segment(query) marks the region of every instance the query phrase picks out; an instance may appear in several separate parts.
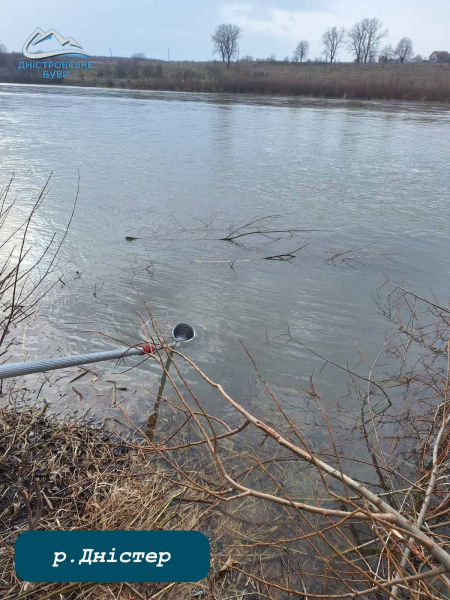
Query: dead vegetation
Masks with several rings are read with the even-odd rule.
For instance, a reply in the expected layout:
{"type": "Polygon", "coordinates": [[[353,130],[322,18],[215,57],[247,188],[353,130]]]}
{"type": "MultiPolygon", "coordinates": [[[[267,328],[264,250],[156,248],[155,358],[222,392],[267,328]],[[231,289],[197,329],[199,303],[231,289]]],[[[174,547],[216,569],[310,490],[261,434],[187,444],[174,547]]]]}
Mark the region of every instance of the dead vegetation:
{"type": "MultiPolygon", "coordinates": [[[[376,357],[370,361],[362,351],[360,367],[334,364],[349,375],[349,408],[324,400],[313,384],[302,392],[321,427],[318,438],[303,430],[302,416],[286,409],[258,369],[256,360],[243,348],[243,357],[250,361],[265,393],[266,406],[251,408],[237,400],[188,357],[168,348],[146,360],[157,361],[166,378],[155,393],[161,406],[175,413],[167,426],[160,426],[156,410],[144,429],[122,410],[124,428],[111,433],[83,425],[61,424],[46,417],[44,411],[17,411],[18,395],[2,413],[1,467],[3,481],[1,520],[4,530],[2,554],[5,597],[42,600],[61,596],[66,600],[121,598],[204,598],[209,600],[260,598],[361,598],[377,600],[388,598],[450,598],[449,506],[449,392],[450,308],[419,297],[402,287],[391,285],[387,303],[378,305],[396,327],[376,357]],[[46,584],[27,584],[16,579],[12,566],[14,539],[31,525],[47,529],[195,529],[206,532],[212,544],[212,567],[207,580],[194,584],[46,584]],[[194,379],[203,382],[217,402],[227,404],[227,422],[204,409],[191,384],[194,379]]],[[[154,322],[147,335],[154,343],[164,341],[154,322]]],[[[286,343],[304,343],[289,332],[286,343]]]]}
{"type": "MultiPolygon", "coordinates": [[[[177,469],[147,459],[138,442],[131,443],[86,424],[62,423],[45,415],[45,406],[41,409],[17,411],[10,406],[0,410],[0,478],[1,482],[0,515],[2,545],[0,552],[0,594],[4,599],[33,598],[61,598],[75,598],[88,586],[80,584],[28,584],[18,580],[14,572],[13,557],[14,541],[19,533],[28,529],[65,530],[80,529],[121,530],[200,529],[207,518],[209,505],[183,502],[183,490],[177,484],[177,469]]],[[[162,597],[157,593],[166,586],[149,584],[144,587],[151,597],[162,597]]],[[[96,584],[95,598],[112,597],[96,584]]],[[[130,593],[121,597],[141,597],[128,586],[124,587],[130,593]]],[[[186,462],[185,469],[188,475],[191,469],[186,462]]],[[[117,585],[118,592],[124,586],[117,585]]]]}
{"type": "Polygon", "coordinates": [[[299,63],[295,64],[259,61],[255,62],[232,64],[230,69],[215,64],[195,63],[182,63],[178,69],[174,63],[162,64],[162,77],[151,79],[144,78],[114,81],[114,85],[134,89],[165,90],[195,92],[292,96],[304,96],[326,98],[365,99],[431,101],[448,102],[450,98],[450,86],[448,77],[450,65],[416,64],[366,64],[344,63],[333,64],[299,63]]]}
{"type": "MultiPolygon", "coordinates": [[[[258,369],[257,360],[243,347],[241,357],[252,365],[264,396],[252,401],[233,398],[221,383],[211,379],[204,368],[176,349],[167,347],[146,303],[141,324],[148,340],[164,348],[144,360],[156,361],[163,376],[158,389],[152,390],[157,402],[145,428],[132,420],[119,404],[123,421],[108,430],[87,425],[81,421],[61,422],[46,415],[46,406],[27,408],[28,390],[20,385],[9,387],[3,396],[0,417],[0,592],[5,600],[157,599],[254,600],[261,598],[277,600],[300,598],[382,600],[386,598],[435,599],[450,598],[450,515],[449,481],[450,307],[417,295],[401,286],[386,282],[389,292],[386,302],[379,295],[378,306],[393,327],[376,356],[369,358],[360,348],[360,364],[353,367],[323,359],[324,367],[342,370],[348,375],[348,396],[344,401],[324,398],[311,377],[309,388],[298,392],[299,406],[307,406],[318,427],[313,433],[304,426],[304,414],[285,406],[258,369]],[[32,584],[18,580],[14,570],[14,543],[20,533],[29,529],[92,529],[197,529],[208,535],[212,549],[211,572],[204,581],[193,584],[32,584]],[[222,408],[218,414],[206,411],[191,382],[196,381],[222,408]],[[163,410],[173,414],[167,423],[159,418],[163,410]]],[[[1,297],[6,315],[3,325],[2,351],[7,359],[12,323],[29,315],[36,301],[36,279],[26,279],[35,260],[28,265],[27,235],[32,219],[27,219],[21,227],[2,231],[19,235],[20,243],[8,253],[2,271],[4,277],[12,273],[1,297]]],[[[50,289],[56,261],[52,253],[43,271],[50,278],[43,291],[50,289]]],[[[285,343],[306,347],[301,337],[288,330],[285,343]]],[[[45,190],[31,213],[39,208],[45,190]]]]}
{"type": "Polygon", "coordinates": [[[17,198],[13,198],[14,173],[9,181],[0,192],[0,304],[2,311],[0,319],[0,356],[7,358],[7,353],[15,341],[11,334],[12,329],[32,316],[42,300],[60,280],[59,272],[61,267],[59,257],[60,251],[69,230],[74,214],[79,194],[80,182],[79,178],[75,200],[66,230],[60,240],[53,234],[42,250],[37,250],[35,246],[28,241],[36,215],[44,202],[49,190],[51,174],[38,196],[32,201],[27,215],[23,217],[20,211],[21,207],[16,205],[17,198]]]}
{"type": "MultiPolygon", "coordinates": [[[[92,57],[94,69],[84,73],[72,71],[64,81],[64,85],[191,92],[296,96],[304,96],[325,98],[402,100],[448,102],[450,98],[449,64],[413,63],[318,63],[314,62],[292,63],[277,61],[244,61],[232,63],[229,68],[219,62],[159,61],[148,59],[136,59],[101,57],[92,57]]],[[[38,83],[42,85],[49,81],[55,84],[56,80],[44,80],[41,73],[28,70],[17,71],[17,63],[24,57],[15,53],[3,55],[7,62],[0,69],[0,81],[12,83],[38,83]]]]}
{"type": "MultiPolygon", "coordinates": [[[[291,228],[275,229],[267,226],[266,223],[280,216],[281,215],[268,215],[266,216],[259,216],[254,218],[249,221],[242,221],[234,226],[231,226],[229,231],[226,236],[220,239],[223,241],[234,242],[240,238],[253,235],[258,236],[262,236],[273,240],[275,235],[280,236],[292,235],[302,233],[309,233],[318,230],[312,229],[305,229],[291,228]]],[[[281,239],[279,236],[277,239],[281,239]]]]}

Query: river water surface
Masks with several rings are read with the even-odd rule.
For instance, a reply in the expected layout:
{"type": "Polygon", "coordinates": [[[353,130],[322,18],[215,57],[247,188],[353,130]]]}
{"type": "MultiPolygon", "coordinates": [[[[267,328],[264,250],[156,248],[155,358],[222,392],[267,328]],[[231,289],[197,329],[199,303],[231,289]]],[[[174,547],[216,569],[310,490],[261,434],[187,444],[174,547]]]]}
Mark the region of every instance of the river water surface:
{"type": "MultiPolygon", "coordinates": [[[[342,375],[328,367],[321,372],[322,361],[286,337],[287,332],[332,361],[355,364],[359,361],[356,341],[371,360],[380,352],[388,324],[374,301],[385,276],[428,296],[432,290],[442,302],[447,302],[450,240],[450,111],[440,105],[298,99],[29,86],[0,85],[0,182],[4,185],[15,170],[14,194],[20,207],[29,206],[52,171],[49,193],[37,217],[30,238],[36,248],[45,246],[55,230],[60,238],[71,212],[80,172],[81,186],[75,216],[62,252],[64,276],[20,338],[14,351],[18,360],[111,348],[114,343],[92,332],[98,330],[124,340],[127,333],[139,337],[141,329],[136,313],[145,314],[137,289],[162,324],[172,319],[192,321],[200,335],[187,353],[244,403],[266,402],[240,340],[254,356],[262,373],[290,408],[307,421],[298,391],[309,386],[308,376],[313,369],[320,391],[335,401],[346,391],[342,375]],[[275,214],[267,228],[314,230],[296,237],[251,235],[239,239],[239,245],[219,240],[234,223],[275,214]],[[290,261],[263,260],[302,247],[290,261]],[[355,249],[329,262],[330,256],[355,249]]],[[[129,389],[119,392],[132,416],[146,418],[153,402],[145,388],[157,389],[160,372],[147,364],[126,373],[110,364],[94,367],[102,376],[94,385],[84,377],[75,384],[78,390],[90,389],[83,404],[93,404],[98,416],[110,405],[112,379],[129,389]]],[[[61,411],[80,406],[80,399],[67,384],[67,376],[54,386],[55,403],[61,411]]],[[[198,383],[199,395],[209,408],[225,415],[227,408],[214,406],[218,397],[198,383]]],[[[391,290],[380,289],[381,298],[391,290]]]]}

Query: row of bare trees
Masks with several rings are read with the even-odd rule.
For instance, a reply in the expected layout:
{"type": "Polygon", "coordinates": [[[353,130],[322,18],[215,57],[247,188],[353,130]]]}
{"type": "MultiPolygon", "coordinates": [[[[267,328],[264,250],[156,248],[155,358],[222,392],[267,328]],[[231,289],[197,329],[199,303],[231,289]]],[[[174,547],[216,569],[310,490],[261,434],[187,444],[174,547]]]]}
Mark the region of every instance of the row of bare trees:
{"type": "Polygon", "coordinates": [[[382,63],[396,60],[402,63],[412,60],[414,55],[414,48],[412,40],[407,37],[402,38],[394,49],[391,45],[386,46],[380,51],[381,42],[388,36],[388,29],[384,29],[381,21],[376,18],[365,18],[358,22],[348,31],[344,28],[331,27],[325,32],[322,37],[323,52],[328,62],[335,62],[338,50],[346,44],[349,52],[353,55],[355,62],[360,63],[365,63],[374,62],[378,56],[382,63]]]}
{"type": "MultiPolygon", "coordinates": [[[[383,24],[378,18],[365,18],[353,25],[351,29],[332,27],[326,30],[322,37],[323,53],[326,61],[331,63],[336,61],[338,50],[345,46],[354,58],[355,62],[360,63],[376,62],[377,56],[381,62],[389,62],[395,60],[402,63],[412,60],[414,55],[413,41],[407,37],[402,38],[394,49],[390,44],[380,50],[381,43],[388,35],[388,29],[383,28],[383,24]]],[[[212,40],[214,44],[213,54],[219,54],[223,61],[229,66],[232,59],[239,56],[239,40],[242,36],[242,28],[232,24],[222,24],[217,27],[212,36],[212,40]]],[[[310,47],[308,40],[301,40],[294,51],[292,59],[293,62],[304,62],[308,57],[310,47]]]]}
{"type": "MultiPolygon", "coordinates": [[[[410,38],[405,37],[400,40],[395,48],[390,45],[385,46],[381,51],[379,55],[379,60],[382,62],[390,62],[396,60],[401,63],[407,62],[414,60],[414,52],[413,43],[410,38]]],[[[421,57],[418,54],[415,60],[420,61],[421,57]]]]}
{"type": "MultiPolygon", "coordinates": [[[[382,22],[375,18],[371,19],[365,18],[353,26],[348,32],[343,28],[339,29],[335,27],[329,28],[322,36],[323,53],[327,62],[335,62],[338,50],[347,44],[347,49],[353,55],[355,63],[364,63],[375,62],[378,56],[380,62],[390,62],[396,60],[402,63],[412,60],[414,55],[414,49],[412,40],[406,37],[401,39],[394,49],[390,44],[380,50],[381,41],[388,35],[388,30],[383,28],[382,22]]],[[[301,39],[296,48],[292,58],[292,62],[302,62],[307,59],[309,51],[309,42],[301,39]]]]}

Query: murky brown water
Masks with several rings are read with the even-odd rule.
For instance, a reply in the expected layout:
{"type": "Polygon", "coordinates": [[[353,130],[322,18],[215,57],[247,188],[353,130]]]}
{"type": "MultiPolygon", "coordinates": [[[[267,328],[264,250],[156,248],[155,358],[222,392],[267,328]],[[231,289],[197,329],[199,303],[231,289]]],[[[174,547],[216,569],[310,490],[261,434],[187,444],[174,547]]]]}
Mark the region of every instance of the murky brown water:
{"type": "MultiPolygon", "coordinates": [[[[338,362],[358,362],[355,338],[371,360],[378,354],[388,323],[378,311],[373,298],[385,275],[428,295],[430,288],[446,302],[448,289],[450,214],[450,111],[437,105],[311,100],[0,85],[0,181],[4,184],[15,169],[15,193],[24,207],[30,204],[52,170],[51,190],[39,214],[31,236],[36,247],[43,247],[55,230],[60,236],[71,212],[80,170],[81,190],[75,218],[62,253],[65,277],[21,336],[15,351],[18,360],[110,348],[112,343],[91,332],[97,329],[122,339],[126,333],[139,335],[140,325],[134,311],[145,312],[133,286],[144,296],[159,320],[192,320],[201,336],[189,350],[189,355],[244,402],[259,397],[254,372],[238,340],[252,352],[262,372],[291,409],[307,421],[297,391],[308,386],[308,375],[314,368],[319,388],[334,400],[345,390],[343,375],[328,368],[320,372],[321,361],[282,336],[289,332],[321,354],[338,362]],[[260,215],[279,215],[272,228],[318,229],[298,238],[275,240],[260,236],[246,236],[237,245],[218,240],[231,223],[260,215]],[[293,250],[307,241],[308,245],[290,262],[262,260],[266,256],[293,250]],[[334,253],[359,248],[341,259],[325,262],[334,253]],[[127,243],[126,235],[141,238],[127,243]]],[[[82,404],[64,378],[51,388],[59,410],[83,409],[92,402],[99,417],[110,403],[113,378],[129,389],[120,392],[132,414],[146,418],[153,402],[145,387],[155,389],[161,373],[147,364],[124,374],[110,364],[93,367],[103,376],[93,386],[86,377],[71,385],[89,392],[82,404]]],[[[198,385],[200,397],[211,408],[218,398],[198,385]]]]}

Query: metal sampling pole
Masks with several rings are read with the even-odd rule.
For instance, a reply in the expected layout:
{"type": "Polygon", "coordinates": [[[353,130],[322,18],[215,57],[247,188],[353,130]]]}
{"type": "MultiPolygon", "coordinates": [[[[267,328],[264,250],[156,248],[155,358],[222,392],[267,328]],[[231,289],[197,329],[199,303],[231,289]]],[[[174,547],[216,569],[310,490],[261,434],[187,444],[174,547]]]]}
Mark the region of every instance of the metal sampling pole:
{"type": "MultiPolygon", "coordinates": [[[[10,378],[36,373],[54,370],[103,361],[119,359],[131,356],[151,354],[155,352],[158,348],[151,344],[145,344],[135,348],[127,348],[87,354],[76,355],[69,357],[60,357],[27,362],[0,365],[0,380],[10,378]]],[[[178,323],[172,330],[172,335],[175,343],[191,341],[196,335],[193,327],[186,323],[178,323]]]]}

